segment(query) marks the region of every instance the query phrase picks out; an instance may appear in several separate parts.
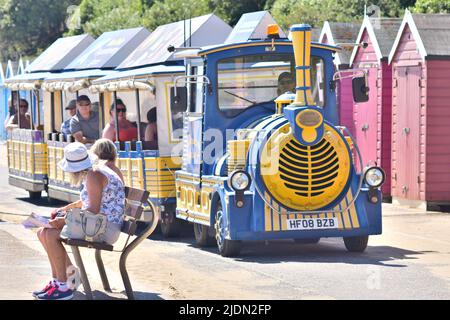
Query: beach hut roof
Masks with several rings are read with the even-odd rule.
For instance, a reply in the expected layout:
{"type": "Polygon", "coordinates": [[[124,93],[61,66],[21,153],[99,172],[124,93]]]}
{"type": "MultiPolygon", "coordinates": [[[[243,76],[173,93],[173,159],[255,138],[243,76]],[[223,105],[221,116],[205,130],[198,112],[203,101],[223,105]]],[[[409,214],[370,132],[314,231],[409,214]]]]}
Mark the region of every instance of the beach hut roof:
{"type": "Polygon", "coordinates": [[[447,45],[450,43],[450,14],[413,14],[408,10],[406,10],[403,20],[397,34],[389,55],[389,63],[392,61],[404,30],[407,25],[411,31],[417,44],[418,48],[423,60],[427,58],[450,56],[450,46],[447,45]]]}
{"type": "MultiPolygon", "coordinates": [[[[360,24],[354,23],[349,23],[333,22],[325,21],[324,25],[321,31],[319,38],[319,42],[323,42],[322,41],[326,34],[326,36],[330,45],[335,45],[339,46],[340,43],[355,43],[360,29],[360,24]]],[[[351,47],[344,47],[341,51],[336,54],[336,64],[339,65],[345,64],[349,64],[353,48],[351,47]]]]}
{"type": "MultiPolygon", "coordinates": [[[[402,21],[400,18],[370,18],[366,16],[363,21],[357,38],[355,43],[359,43],[362,41],[362,37],[365,30],[367,31],[371,40],[376,54],[379,60],[389,57],[389,54],[396,37],[397,33],[402,21]]],[[[359,47],[354,47],[350,60],[350,65],[352,65],[359,47]]]]}

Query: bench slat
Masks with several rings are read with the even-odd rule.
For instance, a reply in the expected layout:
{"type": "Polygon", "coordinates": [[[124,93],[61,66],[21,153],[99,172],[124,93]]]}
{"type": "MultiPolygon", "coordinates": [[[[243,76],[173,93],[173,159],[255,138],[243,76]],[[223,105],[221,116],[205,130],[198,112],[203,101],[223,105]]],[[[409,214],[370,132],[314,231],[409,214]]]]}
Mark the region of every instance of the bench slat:
{"type": "Polygon", "coordinates": [[[145,190],[135,189],[136,188],[125,187],[125,192],[127,200],[135,201],[139,202],[144,203],[148,200],[149,192],[145,190]]]}
{"type": "Polygon", "coordinates": [[[62,241],[68,245],[72,246],[83,247],[92,248],[109,251],[113,251],[113,245],[107,244],[108,243],[92,242],[75,239],[62,239],[62,241]]]}
{"type": "Polygon", "coordinates": [[[127,203],[126,207],[125,205],[124,215],[132,218],[137,220],[140,219],[141,216],[143,211],[143,207],[140,205],[133,204],[131,203],[127,203]]]}

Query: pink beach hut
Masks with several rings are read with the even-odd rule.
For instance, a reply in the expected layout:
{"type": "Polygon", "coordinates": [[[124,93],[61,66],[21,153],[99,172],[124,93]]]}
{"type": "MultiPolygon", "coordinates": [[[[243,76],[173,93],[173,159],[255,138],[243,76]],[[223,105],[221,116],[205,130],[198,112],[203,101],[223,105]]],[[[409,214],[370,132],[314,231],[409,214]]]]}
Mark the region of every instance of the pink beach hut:
{"type": "Polygon", "coordinates": [[[388,63],[389,54],[401,23],[401,19],[393,18],[370,18],[366,16],[363,21],[356,42],[365,45],[354,47],[350,60],[351,67],[366,69],[368,73],[369,95],[369,101],[364,103],[353,103],[353,115],[355,135],[363,160],[363,166],[378,165],[384,169],[386,174],[386,181],[382,188],[384,198],[390,199],[391,195],[390,179],[391,175],[391,117],[392,95],[392,70],[388,63]]]}
{"type": "Polygon", "coordinates": [[[450,14],[411,14],[407,9],[391,51],[389,57],[393,72],[392,115],[392,189],[393,203],[403,204],[415,207],[426,208],[431,204],[448,204],[450,200],[450,76],[450,14]]]}
{"type": "MultiPolygon", "coordinates": [[[[339,52],[336,53],[334,60],[336,70],[343,70],[349,68],[349,63],[353,47],[350,45],[355,43],[360,26],[360,24],[331,22],[325,21],[318,42],[331,45],[343,45],[343,49],[339,52]],[[342,44],[349,44],[345,46],[342,44]]],[[[339,114],[339,120],[340,124],[348,128],[352,135],[354,134],[353,111],[352,83],[350,78],[338,80],[336,84],[337,100],[337,106],[339,114]]]]}

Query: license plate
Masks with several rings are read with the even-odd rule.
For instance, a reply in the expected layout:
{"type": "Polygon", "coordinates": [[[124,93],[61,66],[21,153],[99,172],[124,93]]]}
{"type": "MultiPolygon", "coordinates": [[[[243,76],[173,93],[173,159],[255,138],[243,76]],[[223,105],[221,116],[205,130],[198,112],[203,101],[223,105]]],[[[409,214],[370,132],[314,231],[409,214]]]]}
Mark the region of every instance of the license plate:
{"type": "Polygon", "coordinates": [[[287,219],[287,230],[313,230],[334,229],[338,229],[338,222],[337,218],[309,218],[305,219],[287,219]]]}

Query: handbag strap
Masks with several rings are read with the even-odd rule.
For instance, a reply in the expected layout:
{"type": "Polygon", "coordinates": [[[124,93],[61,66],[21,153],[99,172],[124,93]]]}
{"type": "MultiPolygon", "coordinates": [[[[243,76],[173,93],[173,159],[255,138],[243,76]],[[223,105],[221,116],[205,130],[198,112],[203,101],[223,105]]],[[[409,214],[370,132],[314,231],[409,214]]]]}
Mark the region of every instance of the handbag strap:
{"type": "Polygon", "coordinates": [[[88,234],[87,230],[86,232],[87,219],[89,218],[85,217],[85,212],[81,212],[83,213],[80,213],[81,218],[82,222],[81,220],[82,229],[85,235],[85,239],[92,242],[94,237],[97,236],[97,235],[102,228],[103,225],[105,220],[101,216],[97,217],[93,234],[88,234]]]}

